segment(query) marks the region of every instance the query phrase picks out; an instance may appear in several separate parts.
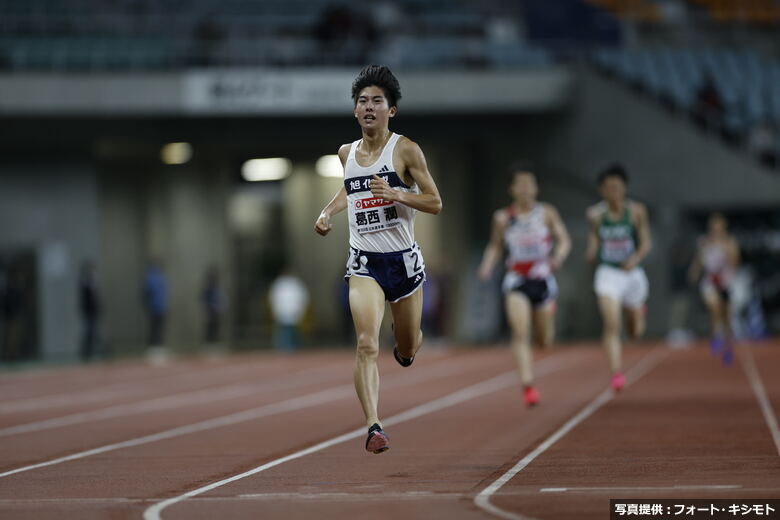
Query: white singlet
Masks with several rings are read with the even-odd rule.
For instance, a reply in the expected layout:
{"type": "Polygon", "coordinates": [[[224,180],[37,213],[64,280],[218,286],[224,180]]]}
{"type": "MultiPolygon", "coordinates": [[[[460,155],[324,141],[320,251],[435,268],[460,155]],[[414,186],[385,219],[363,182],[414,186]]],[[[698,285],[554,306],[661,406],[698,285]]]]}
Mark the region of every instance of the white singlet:
{"type": "Polygon", "coordinates": [[[506,209],[509,219],[504,234],[505,245],[508,252],[507,263],[507,270],[512,271],[529,279],[539,279],[547,277],[551,274],[549,259],[552,248],[552,238],[544,217],[544,207],[537,202],[528,214],[518,215],[512,206],[506,209]]]}
{"type": "Polygon", "coordinates": [[[411,186],[405,185],[396,172],[393,162],[393,152],[400,135],[393,133],[384,147],[380,156],[372,165],[365,167],[358,164],[355,155],[359,140],[352,143],[345,166],[344,186],[346,190],[351,247],[360,251],[383,253],[407,250],[415,246],[414,233],[414,219],[416,210],[406,205],[373,197],[369,186],[374,174],[380,176],[394,189],[406,192],[419,193],[417,185],[411,186]]]}
{"type": "Polygon", "coordinates": [[[711,284],[718,289],[729,289],[734,277],[734,270],[729,260],[729,252],[726,245],[715,241],[704,239],[701,241],[701,262],[704,269],[703,285],[711,284]]]}

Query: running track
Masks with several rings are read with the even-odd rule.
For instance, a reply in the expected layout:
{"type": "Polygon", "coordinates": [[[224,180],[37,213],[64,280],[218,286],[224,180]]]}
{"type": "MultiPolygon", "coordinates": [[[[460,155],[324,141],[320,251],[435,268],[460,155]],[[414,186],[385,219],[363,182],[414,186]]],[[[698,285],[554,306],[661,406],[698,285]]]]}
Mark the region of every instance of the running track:
{"type": "Polygon", "coordinates": [[[594,345],[569,346],[537,358],[537,376],[543,402],[536,409],[524,409],[510,352],[505,348],[424,350],[410,370],[399,367],[385,350],[380,357],[382,384],[380,411],[391,439],[391,451],[377,456],[364,451],[365,430],[352,385],[352,355],[349,351],[314,352],[291,356],[268,354],[177,361],[155,369],[138,362],[0,374],[0,518],[202,519],[225,518],[334,520],[339,519],[565,519],[608,518],[609,498],[780,498],[780,342],[740,347],[734,366],[724,367],[701,345],[681,351],[650,343],[625,350],[630,385],[616,397],[607,388],[606,358],[594,345]]]}

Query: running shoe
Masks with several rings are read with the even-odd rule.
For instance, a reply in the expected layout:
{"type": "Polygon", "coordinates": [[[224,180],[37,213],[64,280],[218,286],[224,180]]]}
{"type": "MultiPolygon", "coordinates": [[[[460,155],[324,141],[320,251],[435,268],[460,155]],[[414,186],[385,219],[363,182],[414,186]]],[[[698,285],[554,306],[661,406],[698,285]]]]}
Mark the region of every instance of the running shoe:
{"type": "Polygon", "coordinates": [[[368,430],[368,435],[366,443],[366,450],[375,454],[381,453],[389,449],[389,438],[379,425],[378,423],[374,423],[368,430]]]}
{"type": "Polygon", "coordinates": [[[414,360],[414,355],[410,358],[406,358],[400,355],[398,351],[396,345],[393,352],[394,357],[399,364],[403,367],[410,367],[414,360]]]}
{"type": "Polygon", "coordinates": [[[625,377],[621,372],[616,372],[613,376],[611,380],[611,386],[616,392],[621,390],[625,386],[626,382],[625,377]]]}
{"type": "Polygon", "coordinates": [[[538,391],[534,387],[529,385],[530,386],[525,386],[523,391],[524,397],[524,402],[528,407],[532,407],[538,404],[539,398],[540,396],[538,391]]]}
{"type": "Polygon", "coordinates": [[[710,351],[713,356],[719,356],[723,353],[724,347],[726,347],[725,340],[720,336],[716,336],[711,339],[710,345],[710,351]]]}
{"type": "Polygon", "coordinates": [[[733,362],[734,356],[734,352],[732,344],[726,344],[722,356],[722,362],[724,366],[730,366],[733,362]]]}

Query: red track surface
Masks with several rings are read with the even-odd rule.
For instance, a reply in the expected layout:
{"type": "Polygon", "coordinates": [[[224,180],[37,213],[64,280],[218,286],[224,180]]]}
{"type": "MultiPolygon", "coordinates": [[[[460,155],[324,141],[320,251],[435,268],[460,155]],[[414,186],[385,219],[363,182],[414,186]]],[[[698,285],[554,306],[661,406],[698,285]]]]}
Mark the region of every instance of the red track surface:
{"type": "MultiPolygon", "coordinates": [[[[172,497],[182,498],[158,512],[165,519],[257,518],[312,519],[488,519],[494,516],[476,506],[473,498],[541,444],[605,390],[609,379],[604,354],[593,346],[580,345],[537,357],[541,405],[525,410],[508,349],[426,350],[409,370],[397,366],[387,351],[381,357],[382,392],[379,411],[384,419],[433,401],[432,407],[386,427],[393,448],[380,456],[363,451],[364,434],[184,499],[183,494],[228,478],[365,426],[352,387],[352,356],[349,352],[307,353],[294,356],[260,355],[176,362],[155,369],[140,362],[0,375],[0,473],[23,470],[0,476],[0,518],[142,518],[150,507],[172,497]]],[[[489,503],[515,518],[562,519],[609,518],[609,498],[780,498],[780,454],[750,379],[752,358],[774,416],[780,415],[780,343],[743,347],[733,367],[723,367],[703,346],[675,352],[652,344],[625,350],[626,367],[655,360],[644,375],[549,446],[489,498],[489,503]]]]}

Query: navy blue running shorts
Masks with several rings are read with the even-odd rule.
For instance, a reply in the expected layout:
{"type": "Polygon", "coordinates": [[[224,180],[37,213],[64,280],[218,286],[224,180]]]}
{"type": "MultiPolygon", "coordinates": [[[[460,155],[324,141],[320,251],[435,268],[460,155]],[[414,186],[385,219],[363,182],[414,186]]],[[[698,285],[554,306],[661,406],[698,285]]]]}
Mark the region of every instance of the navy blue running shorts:
{"type": "Polygon", "coordinates": [[[424,260],[419,246],[416,244],[407,250],[386,253],[366,252],[351,248],[346,267],[345,279],[354,276],[373,278],[381,287],[387,300],[393,303],[411,295],[426,279],[424,260]]]}

